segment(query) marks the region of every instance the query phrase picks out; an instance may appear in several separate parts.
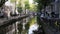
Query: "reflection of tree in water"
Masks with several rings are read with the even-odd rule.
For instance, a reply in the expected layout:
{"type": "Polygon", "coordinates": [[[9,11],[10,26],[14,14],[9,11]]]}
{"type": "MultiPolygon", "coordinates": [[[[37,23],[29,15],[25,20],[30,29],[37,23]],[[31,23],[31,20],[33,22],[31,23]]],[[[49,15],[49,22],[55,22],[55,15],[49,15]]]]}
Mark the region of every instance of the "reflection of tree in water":
{"type": "Polygon", "coordinates": [[[23,23],[18,24],[18,28],[19,34],[24,34],[28,33],[29,27],[30,26],[29,21],[26,25],[25,23],[25,29],[23,31],[23,23]]]}
{"type": "Polygon", "coordinates": [[[18,26],[19,34],[21,34],[23,27],[22,29],[23,25],[21,22],[19,25],[18,23],[18,26]]]}
{"type": "Polygon", "coordinates": [[[30,26],[29,21],[25,26],[26,33],[28,33],[29,27],[30,26]]]}
{"type": "MultiPolygon", "coordinates": [[[[35,22],[34,24],[35,20],[35,17],[28,20],[30,21],[25,24],[25,29],[23,31],[23,24],[19,23],[21,24],[18,24],[18,26],[19,34],[29,34],[30,27],[33,25],[35,26],[35,22]]],[[[31,27],[31,29],[32,29],[32,28],[31,27]]],[[[36,29],[36,28],[35,27],[35,29],[36,29]]]]}

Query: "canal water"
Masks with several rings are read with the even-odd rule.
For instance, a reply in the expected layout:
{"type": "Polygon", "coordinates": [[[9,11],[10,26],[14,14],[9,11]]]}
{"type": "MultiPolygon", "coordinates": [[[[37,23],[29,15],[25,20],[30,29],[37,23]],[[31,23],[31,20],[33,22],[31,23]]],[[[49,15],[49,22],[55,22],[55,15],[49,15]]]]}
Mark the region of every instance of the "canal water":
{"type": "Polygon", "coordinates": [[[39,25],[37,23],[37,16],[33,16],[35,17],[30,18],[28,23],[26,25],[25,23],[25,27],[24,25],[25,29],[23,27],[23,32],[22,30],[21,34],[33,34],[33,31],[38,29],[39,25]]]}
{"type": "Polygon", "coordinates": [[[39,24],[38,26],[37,21],[37,16],[36,16],[32,18],[30,22],[30,26],[29,29],[28,34],[33,34],[33,31],[38,29],[39,24]]]}
{"type": "Polygon", "coordinates": [[[29,23],[28,21],[29,27],[27,24],[28,28],[29,29],[25,29],[28,31],[24,33],[29,34],[33,34],[33,31],[38,29],[39,25],[37,23],[37,16],[33,16],[35,17],[30,18],[29,23]]]}

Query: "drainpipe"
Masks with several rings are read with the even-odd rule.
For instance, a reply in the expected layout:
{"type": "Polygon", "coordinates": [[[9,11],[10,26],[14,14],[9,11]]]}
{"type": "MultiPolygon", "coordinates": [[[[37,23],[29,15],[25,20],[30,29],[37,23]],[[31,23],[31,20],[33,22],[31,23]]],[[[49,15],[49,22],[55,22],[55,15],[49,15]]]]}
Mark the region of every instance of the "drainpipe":
{"type": "Polygon", "coordinates": [[[58,0],[55,0],[55,14],[57,14],[59,18],[59,10],[58,4],[58,0]]]}

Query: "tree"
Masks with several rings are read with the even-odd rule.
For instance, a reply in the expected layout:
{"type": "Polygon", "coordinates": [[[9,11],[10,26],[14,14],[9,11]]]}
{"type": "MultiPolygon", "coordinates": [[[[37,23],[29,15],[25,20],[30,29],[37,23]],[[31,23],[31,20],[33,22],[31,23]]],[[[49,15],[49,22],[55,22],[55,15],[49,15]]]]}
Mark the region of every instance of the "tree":
{"type": "Polygon", "coordinates": [[[21,1],[23,0],[18,0],[18,4],[16,5],[19,13],[23,12],[22,11],[22,8],[21,4],[22,6],[21,1]]]}
{"type": "Polygon", "coordinates": [[[29,9],[29,0],[26,0],[25,3],[25,9],[29,9]]]}
{"type": "MultiPolygon", "coordinates": [[[[34,0],[37,4],[38,2],[37,10],[38,8],[38,13],[41,13],[41,10],[44,9],[44,14],[45,12],[45,10],[46,6],[51,5],[49,4],[53,1],[51,0],[34,0]]],[[[39,22],[40,18],[40,14],[38,14],[37,17],[38,23],[40,23],[40,20],[39,22]]]]}
{"type": "Polygon", "coordinates": [[[42,10],[42,8],[44,8],[49,5],[52,1],[53,0],[33,0],[38,3],[38,8],[37,6],[38,10],[42,10]]]}

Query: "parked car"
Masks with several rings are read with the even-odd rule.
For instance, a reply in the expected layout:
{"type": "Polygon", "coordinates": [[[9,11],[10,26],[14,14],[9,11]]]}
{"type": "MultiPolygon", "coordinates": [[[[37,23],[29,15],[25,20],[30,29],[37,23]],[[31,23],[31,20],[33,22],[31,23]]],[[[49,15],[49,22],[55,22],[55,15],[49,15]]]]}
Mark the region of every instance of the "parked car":
{"type": "Polygon", "coordinates": [[[4,15],[1,11],[0,13],[0,18],[3,18],[4,16],[4,15]]]}
{"type": "Polygon", "coordinates": [[[13,13],[11,12],[10,15],[12,16],[16,16],[20,14],[15,12],[13,13]]]}

